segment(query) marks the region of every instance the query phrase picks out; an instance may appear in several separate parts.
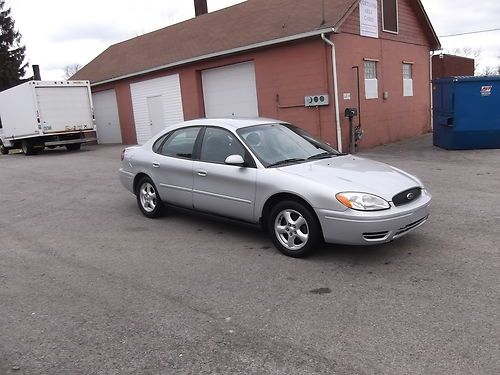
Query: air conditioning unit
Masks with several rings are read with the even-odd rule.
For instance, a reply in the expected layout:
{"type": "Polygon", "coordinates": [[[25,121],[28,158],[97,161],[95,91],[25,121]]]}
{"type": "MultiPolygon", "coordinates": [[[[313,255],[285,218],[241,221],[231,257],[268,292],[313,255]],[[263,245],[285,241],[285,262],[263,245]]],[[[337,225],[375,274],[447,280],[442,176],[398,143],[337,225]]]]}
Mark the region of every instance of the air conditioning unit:
{"type": "Polygon", "coordinates": [[[306,96],[304,102],[306,107],[310,107],[321,106],[329,105],[329,95],[327,94],[320,94],[316,95],[306,96]]]}

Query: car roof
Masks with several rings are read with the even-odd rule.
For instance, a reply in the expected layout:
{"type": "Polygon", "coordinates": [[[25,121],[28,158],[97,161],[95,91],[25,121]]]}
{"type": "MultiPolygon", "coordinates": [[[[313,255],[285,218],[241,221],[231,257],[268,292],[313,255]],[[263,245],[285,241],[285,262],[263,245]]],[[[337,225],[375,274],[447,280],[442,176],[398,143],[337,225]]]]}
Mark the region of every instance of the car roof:
{"type": "Polygon", "coordinates": [[[176,127],[193,126],[199,125],[206,126],[218,126],[226,128],[235,130],[246,127],[265,124],[278,123],[287,123],[280,120],[268,118],[199,118],[201,119],[190,120],[176,125],[176,127]]]}

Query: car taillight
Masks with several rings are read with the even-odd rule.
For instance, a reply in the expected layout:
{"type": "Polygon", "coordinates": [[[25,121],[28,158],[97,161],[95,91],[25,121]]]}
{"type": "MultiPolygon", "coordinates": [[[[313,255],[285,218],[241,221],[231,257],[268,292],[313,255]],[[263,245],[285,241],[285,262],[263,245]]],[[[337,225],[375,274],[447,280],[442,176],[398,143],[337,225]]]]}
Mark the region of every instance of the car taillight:
{"type": "Polygon", "coordinates": [[[121,154],[121,160],[123,161],[124,160],[125,152],[126,151],[124,148],[121,154]]]}

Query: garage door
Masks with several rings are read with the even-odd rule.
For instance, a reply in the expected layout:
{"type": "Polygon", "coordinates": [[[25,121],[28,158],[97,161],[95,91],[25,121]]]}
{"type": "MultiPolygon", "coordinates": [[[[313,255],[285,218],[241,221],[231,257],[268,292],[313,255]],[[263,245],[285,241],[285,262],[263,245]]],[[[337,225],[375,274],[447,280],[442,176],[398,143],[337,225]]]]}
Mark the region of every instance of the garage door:
{"type": "Polygon", "coordinates": [[[256,88],[255,71],[253,62],[246,62],[202,71],[202,83],[206,117],[212,118],[217,117],[258,117],[257,91],[256,88]]]}
{"type": "Polygon", "coordinates": [[[122,143],[122,139],[120,127],[118,111],[115,90],[105,90],[107,91],[97,92],[92,94],[95,118],[99,143],[105,144],[122,143]]]}
{"type": "Polygon", "coordinates": [[[179,74],[144,81],[136,83],[130,84],[137,140],[138,144],[143,144],[154,135],[169,125],[175,124],[184,120],[179,74]]]}

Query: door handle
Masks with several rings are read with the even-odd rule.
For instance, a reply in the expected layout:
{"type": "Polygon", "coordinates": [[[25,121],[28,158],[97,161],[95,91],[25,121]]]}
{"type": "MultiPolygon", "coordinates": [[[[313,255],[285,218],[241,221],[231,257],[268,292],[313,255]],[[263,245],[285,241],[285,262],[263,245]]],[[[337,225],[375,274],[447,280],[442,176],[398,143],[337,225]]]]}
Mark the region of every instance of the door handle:
{"type": "Polygon", "coordinates": [[[154,168],[159,168],[160,167],[160,163],[156,162],[153,162],[152,165],[154,168]]]}
{"type": "Polygon", "coordinates": [[[197,170],[197,174],[202,177],[206,177],[207,176],[207,172],[202,170],[197,170]]]}

